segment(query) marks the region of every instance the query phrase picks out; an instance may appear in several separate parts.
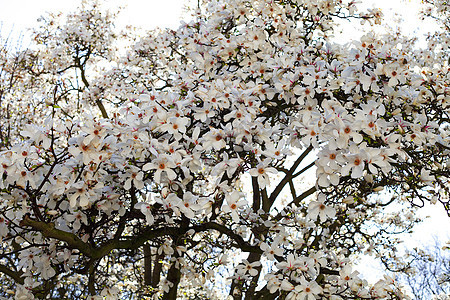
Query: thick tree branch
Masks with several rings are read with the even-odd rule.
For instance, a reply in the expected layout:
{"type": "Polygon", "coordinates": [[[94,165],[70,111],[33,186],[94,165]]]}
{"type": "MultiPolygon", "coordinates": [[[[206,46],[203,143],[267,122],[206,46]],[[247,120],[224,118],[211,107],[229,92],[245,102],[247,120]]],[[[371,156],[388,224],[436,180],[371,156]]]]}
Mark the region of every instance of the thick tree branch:
{"type": "Polygon", "coordinates": [[[146,244],[143,246],[144,258],[144,283],[146,286],[150,286],[152,282],[152,256],[151,249],[150,245],[146,244]]]}
{"type": "Polygon", "coordinates": [[[17,271],[17,272],[10,269],[3,265],[0,265],[0,272],[8,276],[13,279],[16,283],[23,285],[24,283],[24,278],[21,277],[23,273],[22,271],[17,271]]]}
{"type": "MultiPolygon", "coordinates": [[[[286,207],[290,206],[292,204],[298,205],[300,202],[301,201],[307,197],[315,193],[317,189],[316,188],[314,185],[313,187],[312,187],[301,194],[297,197],[291,202],[286,207]]],[[[282,211],[273,218],[274,221],[278,221],[282,219],[283,217],[282,211]]]]}
{"type": "Polygon", "coordinates": [[[243,251],[262,254],[264,252],[257,246],[253,246],[251,245],[247,242],[241,236],[231,229],[227,228],[226,226],[222,225],[212,222],[208,222],[197,226],[192,227],[197,232],[213,229],[218,231],[226,235],[235,241],[237,245],[237,247],[243,251]]]}
{"type": "Polygon", "coordinates": [[[70,248],[79,250],[82,253],[89,257],[93,256],[94,249],[88,244],[84,242],[78,237],[75,234],[57,229],[53,223],[48,223],[31,219],[28,214],[23,219],[20,224],[22,226],[27,226],[32,228],[37,231],[41,232],[44,237],[49,238],[54,238],[61,241],[66,242],[70,248]]]}
{"type": "Polygon", "coordinates": [[[253,199],[252,207],[254,212],[258,211],[261,205],[261,198],[259,185],[257,179],[257,177],[252,177],[251,180],[252,183],[253,199]]]}
{"type": "Polygon", "coordinates": [[[285,176],[276,187],[272,193],[269,198],[270,203],[274,203],[274,202],[285,186],[294,177],[293,175],[295,171],[301,163],[312,150],[313,148],[314,147],[310,146],[303,151],[303,152],[294,163],[285,176]]]}
{"type": "Polygon", "coordinates": [[[185,233],[176,227],[165,227],[154,229],[149,227],[140,234],[136,236],[126,240],[112,240],[106,243],[102,247],[96,248],[92,255],[93,258],[100,258],[105,256],[109,254],[112,250],[117,249],[136,249],[144,245],[148,241],[154,239],[158,237],[167,236],[178,236],[185,233]]]}
{"type": "MultiPolygon", "coordinates": [[[[163,298],[163,299],[170,300],[176,300],[177,298],[178,286],[181,279],[181,275],[180,266],[177,266],[177,265],[176,261],[174,261],[171,266],[167,274],[167,279],[172,285],[169,290],[168,292],[164,293],[163,298]]],[[[175,259],[179,257],[177,253],[175,253],[174,258],[175,256],[175,259]]]]}

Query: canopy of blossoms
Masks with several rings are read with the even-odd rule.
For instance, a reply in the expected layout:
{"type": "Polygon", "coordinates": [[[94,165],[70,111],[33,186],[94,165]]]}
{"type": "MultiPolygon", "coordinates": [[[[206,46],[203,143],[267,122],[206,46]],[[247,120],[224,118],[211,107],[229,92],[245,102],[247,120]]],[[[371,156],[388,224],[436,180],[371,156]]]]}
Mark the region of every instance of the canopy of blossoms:
{"type": "Polygon", "coordinates": [[[429,37],[429,49],[416,51],[411,41],[400,36],[367,34],[359,40],[343,45],[330,42],[336,18],[342,18],[378,24],[383,16],[378,9],[360,13],[353,1],[322,0],[272,1],[207,1],[192,11],[193,20],[174,30],[154,30],[143,37],[113,30],[114,13],[103,11],[96,2],[84,2],[79,12],[65,17],[49,15],[35,34],[36,46],[13,57],[2,51],[0,142],[0,276],[5,295],[16,299],[81,298],[174,299],[196,294],[209,298],[260,299],[407,299],[400,286],[387,276],[370,286],[352,266],[352,255],[365,252],[379,256],[388,268],[402,267],[401,258],[395,257],[396,240],[391,234],[408,230],[417,222],[412,207],[398,209],[398,204],[442,203],[448,213],[450,87],[448,3],[436,0],[425,13],[442,18],[444,30],[429,37]]]}

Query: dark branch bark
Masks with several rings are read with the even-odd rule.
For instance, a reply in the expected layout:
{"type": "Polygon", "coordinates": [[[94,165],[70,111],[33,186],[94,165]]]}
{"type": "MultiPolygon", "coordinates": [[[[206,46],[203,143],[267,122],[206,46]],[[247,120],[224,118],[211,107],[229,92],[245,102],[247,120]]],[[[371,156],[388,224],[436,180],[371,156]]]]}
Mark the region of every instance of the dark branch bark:
{"type": "Polygon", "coordinates": [[[148,286],[150,286],[152,282],[152,255],[150,246],[147,244],[146,243],[143,247],[144,255],[144,284],[148,286]]]}
{"type": "Polygon", "coordinates": [[[251,178],[252,182],[253,198],[253,202],[252,207],[254,212],[257,212],[261,205],[261,197],[260,192],[259,185],[257,181],[257,177],[253,177],[251,178]]]}
{"type": "MultiPolygon", "coordinates": [[[[81,79],[84,84],[87,88],[89,87],[89,83],[86,77],[85,71],[84,67],[91,53],[90,51],[90,49],[86,55],[86,58],[84,62],[82,63],[80,63],[80,58],[76,58],[75,61],[76,65],[80,71],[81,79]]],[[[99,99],[98,99],[95,101],[101,112],[103,118],[109,118],[106,110],[101,100],[99,99]]]]}
{"type": "MultiPolygon", "coordinates": [[[[302,200],[316,192],[317,188],[314,186],[312,187],[301,194],[292,201],[288,206],[292,204],[298,205],[302,200]]],[[[275,216],[273,220],[276,221],[277,221],[281,220],[283,216],[282,213],[282,211],[275,216]]]]}
{"type": "Polygon", "coordinates": [[[295,171],[301,163],[312,150],[314,148],[310,145],[299,157],[294,163],[293,165],[286,174],[284,178],[281,181],[276,187],[272,193],[269,199],[270,203],[273,203],[281,192],[286,184],[295,176],[293,175],[295,171]]]}
{"type": "Polygon", "coordinates": [[[16,283],[21,284],[21,285],[24,284],[24,279],[21,277],[23,273],[22,271],[14,271],[3,265],[0,265],[0,272],[8,276],[13,279],[16,283]]]}
{"type": "Polygon", "coordinates": [[[198,232],[207,230],[212,229],[216,230],[224,234],[233,239],[236,243],[238,248],[245,252],[249,252],[261,254],[264,252],[257,246],[253,246],[251,245],[247,242],[241,236],[237,234],[231,229],[219,224],[211,222],[209,222],[201,225],[195,226],[194,225],[193,229],[198,232]]]}
{"type": "Polygon", "coordinates": [[[49,238],[53,238],[67,243],[69,247],[73,249],[78,249],[82,253],[89,257],[92,257],[94,250],[90,245],[84,242],[78,237],[75,234],[57,229],[53,223],[48,223],[31,219],[27,214],[21,222],[20,226],[27,226],[32,228],[37,231],[41,232],[44,237],[49,238]]]}
{"type": "MultiPolygon", "coordinates": [[[[176,262],[173,262],[173,263],[168,272],[167,276],[167,280],[173,284],[173,285],[169,290],[168,292],[163,294],[163,299],[168,300],[176,300],[177,296],[178,286],[181,279],[181,274],[180,269],[176,267],[176,262]]],[[[179,257],[175,254],[175,258],[179,257]]]]}
{"type": "Polygon", "coordinates": [[[162,270],[162,266],[161,259],[163,258],[163,254],[157,254],[154,262],[152,278],[151,286],[155,288],[157,287],[160,281],[161,272],[162,270]]]}
{"type": "Polygon", "coordinates": [[[96,266],[96,262],[93,262],[89,267],[88,287],[88,290],[89,294],[93,296],[96,295],[95,284],[96,266]]]}

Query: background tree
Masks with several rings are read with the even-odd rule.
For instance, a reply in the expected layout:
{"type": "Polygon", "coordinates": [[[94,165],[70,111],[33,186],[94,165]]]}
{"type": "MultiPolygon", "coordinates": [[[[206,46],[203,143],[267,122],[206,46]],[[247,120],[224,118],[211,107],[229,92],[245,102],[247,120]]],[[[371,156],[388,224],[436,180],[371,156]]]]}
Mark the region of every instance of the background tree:
{"type": "MultiPolygon", "coordinates": [[[[12,134],[16,131],[15,123],[14,119],[18,118],[17,110],[20,109],[22,103],[20,98],[16,99],[16,102],[11,103],[8,97],[15,92],[17,85],[21,80],[25,74],[24,65],[24,54],[18,53],[20,48],[20,42],[15,45],[16,47],[10,43],[10,35],[4,40],[0,35],[0,115],[0,149],[11,145],[12,134]]],[[[24,114],[24,119],[26,119],[26,114],[24,114]]]]}
{"type": "MultiPolygon", "coordinates": [[[[4,296],[20,299],[44,298],[159,298],[167,299],[224,298],[223,291],[234,299],[407,299],[398,285],[388,276],[371,286],[351,266],[357,254],[370,252],[380,258],[396,258],[387,268],[403,263],[396,254],[398,241],[394,233],[409,231],[417,221],[410,203],[420,206],[427,202],[441,202],[448,213],[449,101],[449,76],[447,34],[435,35],[435,43],[426,50],[415,50],[410,40],[397,35],[377,36],[371,32],[348,45],[331,43],[335,18],[356,19],[361,22],[381,23],[381,11],[359,12],[353,1],[236,1],[205,1],[192,11],[193,20],[174,30],[153,30],[140,39],[132,33],[116,33],[113,27],[114,13],[102,10],[98,2],[83,2],[79,12],[65,16],[48,14],[35,34],[36,46],[24,52],[4,56],[6,73],[5,78],[17,78],[2,97],[2,107],[14,106],[1,121],[9,130],[0,155],[0,235],[1,241],[0,270],[4,296]]],[[[445,2],[433,3],[442,17],[448,12],[445,2]]]]}
{"type": "Polygon", "coordinates": [[[415,248],[407,252],[406,256],[409,261],[407,265],[406,272],[400,277],[402,281],[407,283],[416,299],[431,299],[433,295],[450,295],[450,277],[449,279],[450,270],[449,243],[445,244],[435,239],[435,244],[424,249],[415,248]]]}

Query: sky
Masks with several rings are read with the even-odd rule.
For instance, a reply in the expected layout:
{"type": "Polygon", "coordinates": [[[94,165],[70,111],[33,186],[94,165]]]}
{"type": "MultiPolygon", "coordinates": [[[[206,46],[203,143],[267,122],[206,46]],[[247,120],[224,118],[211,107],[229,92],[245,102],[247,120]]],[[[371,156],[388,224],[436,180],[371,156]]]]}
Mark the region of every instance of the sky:
{"type": "MultiPolygon", "coordinates": [[[[122,28],[128,24],[141,27],[145,29],[150,29],[158,26],[176,28],[180,23],[180,19],[183,13],[183,7],[187,1],[179,0],[105,0],[106,6],[112,8],[126,5],[119,16],[116,26],[122,28]]],[[[60,11],[68,13],[75,10],[82,0],[0,0],[0,29],[3,37],[12,31],[13,38],[22,32],[25,37],[22,45],[26,47],[28,42],[26,29],[36,27],[38,17],[50,11],[55,12],[60,11]]],[[[417,15],[419,8],[420,0],[361,0],[363,7],[368,8],[381,8],[388,22],[393,28],[401,26],[403,33],[421,38],[428,31],[433,31],[434,27],[427,21],[420,21],[417,15]],[[400,23],[396,23],[400,19],[405,19],[400,23]]],[[[404,235],[409,247],[418,246],[431,242],[434,235],[446,240],[450,239],[450,220],[439,206],[431,206],[418,212],[423,217],[430,215],[426,222],[420,224],[412,235],[404,235]]],[[[354,28],[351,24],[347,24],[342,33],[336,34],[337,38],[346,40],[358,38],[368,27],[359,30],[354,28]]]]}
{"type": "MultiPolygon", "coordinates": [[[[189,1],[185,0],[105,0],[106,6],[112,8],[120,6],[125,6],[117,22],[118,27],[124,27],[127,23],[145,28],[164,27],[170,27],[174,28],[178,26],[183,12],[183,6],[189,1]]],[[[81,2],[81,0],[9,0],[0,0],[0,22],[3,35],[13,30],[16,35],[21,32],[25,33],[27,28],[36,27],[37,23],[37,18],[49,11],[54,12],[58,11],[67,12],[74,11],[81,2]]],[[[422,35],[423,29],[429,27],[429,23],[418,21],[417,14],[420,0],[363,0],[360,7],[371,8],[381,8],[385,16],[390,20],[389,24],[395,27],[395,19],[402,19],[407,20],[402,24],[403,31],[410,35],[422,35]]],[[[338,38],[355,38],[362,34],[362,30],[357,30],[349,24],[342,34],[337,34],[338,38]]]]}
{"type": "MultiPolygon", "coordinates": [[[[437,30],[438,28],[434,23],[427,20],[423,21],[419,19],[419,12],[421,8],[421,1],[417,0],[360,0],[359,10],[377,8],[381,9],[388,26],[393,28],[400,27],[403,34],[410,36],[418,36],[421,40],[426,32],[437,30]]],[[[367,30],[369,26],[355,28],[349,24],[346,28],[346,34],[355,37],[362,34],[363,30],[367,30]]],[[[345,37],[349,36],[342,36],[345,37]]]]}
{"type": "MultiPolygon", "coordinates": [[[[21,32],[23,36],[22,45],[25,46],[30,42],[27,31],[28,28],[36,28],[38,25],[37,19],[48,12],[61,12],[66,13],[75,11],[80,4],[82,0],[0,0],[0,30],[4,38],[7,34],[11,33],[14,41],[21,32]]],[[[178,0],[105,0],[105,7],[114,9],[122,5],[123,9],[119,16],[115,25],[119,28],[124,28],[127,24],[148,29],[159,27],[165,28],[166,27],[176,28],[180,23],[184,5],[188,1],[178,0]]]]}

